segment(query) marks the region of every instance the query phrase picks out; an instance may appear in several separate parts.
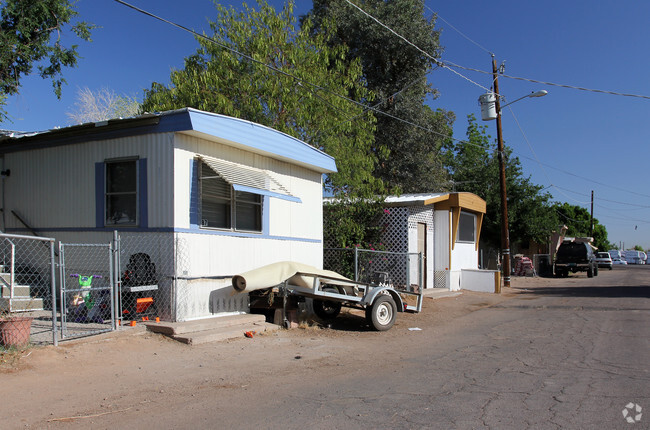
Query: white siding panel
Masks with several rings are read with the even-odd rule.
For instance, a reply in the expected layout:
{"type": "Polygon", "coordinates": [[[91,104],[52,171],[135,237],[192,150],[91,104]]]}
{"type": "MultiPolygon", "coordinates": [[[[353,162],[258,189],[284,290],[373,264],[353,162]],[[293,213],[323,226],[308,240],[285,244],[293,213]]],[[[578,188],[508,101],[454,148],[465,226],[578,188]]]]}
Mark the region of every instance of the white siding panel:
{"type": "Polygon", "coordinates": [[[304,168],[239,149],[184,134],[177,134],[175,142],[176,146],[175,157],[175,194],[177,198],[175,209],[176,226],[180,228],[189,228],[189,191],[191,187],[189,170],[192,160],[198,154],[221,159],[269,171],[292,195],[301,199],[302,203],[290,202],[275,198],[270,198],[268,208],[270,217],[269,235],[279,237],[288,237],[317,240],[322,240],[323,229],[322,206],[322,191],[321,174],[304,168]]]}
{"type": "Polygon", "coordinates": [[[435,248],[434,253],[435,253],[434,262],[435,266],[434,271],[444,271],[450,269],[449,264],[450,254],[449,256],[450,244],[450,212],[447,210],[434,211],[435,233],[435,240],[434,244],[435,248]]]}
{"type": "MultiPolygon", "coordinates": [[[[36,228],[95,228],[95,163],[114,158],[129,157],[147,158],[148,175],[149,227],[170,226],[173,200],[173,196],[170,192],[173,173],[171,169],[171,134],[157,134],[84,143],[6,154],[5,159],[5,168],[11,169],[11,176],[5,180],[5,211],[16,210],[29,224],[36,228]]],[[[14,217],[7,215],[7,227],[22,227],[14,217]]]]}
{"type": "Polygon", "coordinates": [[[265,238],[245,238],[220,235],[200,234],[179,234],[183,241],[181,269],[183,276],[199,277],[229,276],[279,261],[294,261],[322,268],[322,245],[319,243],[301,242],[285,240],[277,240],[265,238]]]}

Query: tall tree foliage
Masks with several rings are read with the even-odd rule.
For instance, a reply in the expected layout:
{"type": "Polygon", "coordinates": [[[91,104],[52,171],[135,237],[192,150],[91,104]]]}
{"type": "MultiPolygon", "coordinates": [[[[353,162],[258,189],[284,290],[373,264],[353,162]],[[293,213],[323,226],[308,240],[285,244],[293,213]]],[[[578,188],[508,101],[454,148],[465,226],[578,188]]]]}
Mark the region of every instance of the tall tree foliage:
{"type": "Polygon", "coordinates": [[[371,174],[376,160],[370,152],[374,122],[371,116],[363,113],[359,107],[335,95],[355,94],[359,97],[367,97],[369,91],[362,84],[360,77],[361,69],[359,63],[343,64],[345,50],[341,47],[327,47],[327,33],[314,38],[310,37],[309,28],[296,30],[292,1],[279,13],[265,2],[259,1],[259,11],[244,5],[243,13],[217,4],[218,18],[210,23],[213,33],[210,37],[215,43],[199,38],[200,49],[185,60],[185,69],[172,71],[169,87],[156,82],[145,93],[143,109],[147,111],[174,109],[187,106],[237,117],[263,124],[291,135],[325,151],[336,158],[339,172],[328,177],[328,184],[334,191],[352,194],[375,191],[380,184],[371,174]],[[258,61],[254,62],[233,51],[241,52],[258,61]],[[360,115],[360,120],[352,122],[349,118],[360,115]],[[316,88],[308,83],[316,83],[325,90],[316,88]]]}
{"type": "MultiPolygon", "coordinates": [[[[379,156],[384,158],[386,151],[374,142],[375,118],[358,105],[345,99],[365,100],[373,98],[362,78],[360,61],[347,61],[347,47],[329,42],[334,35],[333,22],[324,21],[318,34],[313,33],[309,19],[299,29],[293,13],[294,3],[289,1],[279,13],[264,1],[258,1],[258,9],[243,5],[243,12],[217,5],[218,18],[210,22],[212,42],[198,37],[200,48],[185,60],[185,68],[171,72],[170,85],[155,83],[145,92],[143,111],[159,111],[180,108],[187,106],[241,118],[263,124],[307,142],[335,157],[339,172],[325,178],[328,192],[341,199],[356,202],[356,211],[377,212],[376,198],[383,193],[383,182],[372,175],[379,156]]],[[[355,224],[344,229],[349,232],[338,241],[339,245],[351,243],[364,226],[348,220],[345,224],[355,224]]]]}
{"type": "MultiPolygon", "coordinates": [[[[478,125],[474,115],[468,115],[467,141],[447,145],[446,162],[452,177],[452,182],[457,190],[471,192],[486,200],[487,210],[482,229],[481,238],[494,248],[499,248],[501,243],[501,204],[499,180],[499,165],[496,147],[487,133],[487,126],[478,125]]],[[[506,158],[506,185],[508,200],[508,215],[511,244],[519,243],[525,245],[532,240],[544,243],[551,231],[556,229],[558,224],[557,216],[550,204],[550,195],[542,192],[542,187],[532,183],[529,177],[524,177],[521,165],[517,157],[513,157],[511,149],[505,146],[506,158]]]]}
{"type": "Polygon", "coordinates": [[[78,13],[71,2],[67,0],[3,0],[0,12],[0,122],[9,118],[4,108],[8,96],[18,93],[23,77],[32,73],[36,64],[40,77],[47,79],[51,79],[55,94],[60,98],[62,85],[66,81],[61,75],[63,67],[75,67],[79,58],[78,45],[63,46],[60,35],[67,29],[83,40],[90,41],[90,32],[94,26],[86,22],[73,22],[78,13]]]}
{"type": "Polygon", "coordinates": [[[440,109],[433,110],[424,103],[429,99],[437,97],[437,91],[426,81],[435,64],[433,58],[440,57],[439,32],[435,27],[435,18],[427,19],[424,15],[424,2],[420,0],[373,0],[355,1],[362,9],[430,55],[424,54],[354,7],[344,0],[313,0],[313,9],[303,22],[308,23],[307,17],[313,19],[315,31],[320,33],[329,29],[327,23],[333,19],[337,24],[336,36],[328,39],[331,46],[342,45],[348,47],[347,60],[351,62],[360,59],[363,67],[363,76],[375,96],[376,108],[388,115],[376,113],[377,122],[376,143],[390,149],[390,157],[379,154],[379,161],[375,173],[389,187],[398,187],[404,192],[422,192],[443,189],[447,183],[446,173],[440,161],[439,152],[445,137],[452,134],[453,113],[440,109]],[[395,118],[406,119],[408,124],[395,118]]]}

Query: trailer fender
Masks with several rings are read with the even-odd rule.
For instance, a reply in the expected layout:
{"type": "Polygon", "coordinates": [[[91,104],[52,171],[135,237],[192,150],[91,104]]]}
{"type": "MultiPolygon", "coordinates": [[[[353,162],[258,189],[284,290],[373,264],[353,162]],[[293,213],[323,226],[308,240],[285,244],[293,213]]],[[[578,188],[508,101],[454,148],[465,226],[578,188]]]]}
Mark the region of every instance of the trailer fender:
{"type": "Polygon", "coordinates": [[[375,288],[366,295],[362,303],[364,305],[367,307],[372,305],[378,296],[384,294],[390,294],[394,301],[397,307],[397,312],[404,312],[404,306],[402,298],[400,296],[394,289],[386,287],[387,288],[375,288]]]}

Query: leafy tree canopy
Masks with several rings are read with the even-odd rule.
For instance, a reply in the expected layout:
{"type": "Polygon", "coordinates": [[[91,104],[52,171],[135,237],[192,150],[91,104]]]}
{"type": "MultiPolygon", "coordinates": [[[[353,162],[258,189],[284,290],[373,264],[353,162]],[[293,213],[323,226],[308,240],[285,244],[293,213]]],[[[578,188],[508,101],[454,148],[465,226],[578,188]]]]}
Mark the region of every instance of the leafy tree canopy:
{"type": "Polygon", "coordinates": [[[75,67],[80,56],[77,51],[78,45],[64,46],[61,41],[61,34],[68,29],[82,40],[90,41],[90,33],[94,26],[84,21],[71,23],[78,14],[71,2],[67,0],[3,0],[0,12],[0,120],[9,119],[4,108],[8,96],[18,94],[22,77],[32,73],[33,67],[37,65],[38,73],[42,78],[51,79],[55,94],[60,98],[62,85],[66,81],[61,75],[63,67],[75,67]]]}
{"type": "MultiPolygon", "coordinates": [[[[186,58],[184,69],[171,72],[170,85],[155,83],[145,92],[143,111],[159,111],[190,107],[236,117],[263,124],[307,142],[335,157],[339,173],[328,175],[325,182],[328,192],[342,200],[355,202],[358,211],[377,212],[377,202],[384,193],[383,183],[373,175],[378,157],[384,157],[388,151],[374,142],[375,118],[359,105],[344,98],[362,101],[374,98],[363,79],[360,61],[347,61],[347,46],[329,43],[335,30],[332,20],[323,21],[321,32],[313,33],[310,20],[305,20],[301,28],[297,28],[293,2],[288,2],[279,13],[264,1],[258,1],[258,9],[244,5],[242,12],[216,5],[218,16],[210,25],[212,32],[208,39],[198,38],[200,46],[196,53],[186,58]]],[[[343,235],[339,242],[343,245],[354,240],[350,235],[343,235]]],[[[353,220],[349,231],[356,231],[364,227],[353,220]]]]}
{"type": "Polygon", "coordinates": [[[327,23],[333,20],[338,24],[334,36],[328,39],[330,46],[347,46],[347,62],[361,60],[363,76],[369,88],[377,98],[373,101],[376,109],[386,114],[375,113],[377,120],[376,143],[390,148],[390,156],[379,154],[379,163],[374,173],[390,188],[396,187],[404,192],[426,192],[443,189],[448,179],[439,157],[439,150],[444,139],[452,134],[453,113],[440,109],[433,110],[424,103],[428,99],[436,98],[438,93],[426,80],[435,65],[435,58],[440,57],[439,32],[435,27],[435,18],[427,19],[424,14],[424,2],[420,0],[368,0],[358,3],[363,10],[421,49],[417,49],[344,0],[314,0],[312,10],[303,20],[303,24],[313,19],[314,31],[318,33],[329,30],[327,23]]]}
{"type": "MultiPolygon", "coordinates": [[[[590,237],[591,223],[591,215],[588,210],[579,206],[573,205],[566,203],[555,203],[554,210],[558,213],[560,222],[568,227],[566,236],[573,237],[590,237]]],[[[601,225],[595,217],[593,220],[593,240],[592,244],[601,251],[605,251],[609,249],[613,249],[608,240],[607,232],[605,226],[601,225]]]]}
{"type": "MultiPolygon", "coordinates": [[[[481,239],[497,249],[501,245],[501,198],[499,182],[499,164],[496,146],[487,133],[487,126],[477,124],[474,114],[468,116],[467,141],[453,142],[446,146],[445,161],[451,175],[454,188],[460,191],[471,192],[486,200],[487,210],[482,228],[481,239]]],[[[529,177],[524,177],[519,158],[511,156],[512,150],[505,145],[506,161],[506,185],[508,200],[508,217],[511,243],[527,244],[531,240],[545,242],[552,230],[556,229],[558,221],[550,202],[550,194],[541,192],[542,187],[532,183],[529,177]]]]}

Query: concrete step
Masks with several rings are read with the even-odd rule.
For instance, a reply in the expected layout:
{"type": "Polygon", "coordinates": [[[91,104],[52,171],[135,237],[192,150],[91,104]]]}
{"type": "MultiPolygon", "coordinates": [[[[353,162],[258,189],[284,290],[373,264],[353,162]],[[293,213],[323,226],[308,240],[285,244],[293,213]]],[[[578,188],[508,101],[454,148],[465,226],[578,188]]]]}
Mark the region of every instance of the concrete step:
{"type": "MultiPolygon", "coordinates": [[[[14,285],[14,297],[21,296],[25,296],[29,297],[30,295],[31,287],[24,285],[14,285]]],[[[10,297],[11,292],[9,285],[0,285],[0,297],[10,297]]]]}
{"type": "Polygon", "coordinates": [[[204,343],[220,341],[236,338],[243,337],[245,332],[256,332],[256,334],[274,331],[280,328],[278,325],[266,323],[264,315],[250,314],[227,316],[184,322],[162,322],[158,323],[152,322],[144,322],[148,330],[166,335],[181,342],[191,345],[196,345],[204,343]]]}
{"type": "Polygon", "coordinates": [[[15,297],[12,299],[5,297],[0,298],[0,312],[8,312],[11,304],[11,312],[26,312],[30,311],[43,310],[43,298],[35,298],[27,296],[22,297],[15,297]]]}

